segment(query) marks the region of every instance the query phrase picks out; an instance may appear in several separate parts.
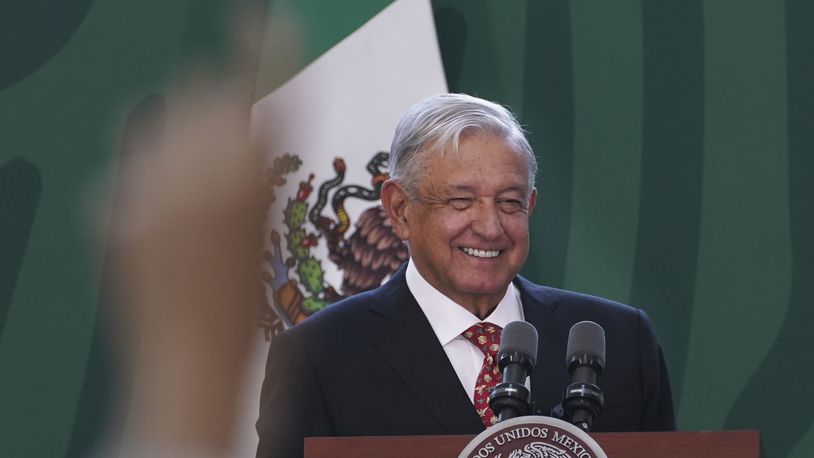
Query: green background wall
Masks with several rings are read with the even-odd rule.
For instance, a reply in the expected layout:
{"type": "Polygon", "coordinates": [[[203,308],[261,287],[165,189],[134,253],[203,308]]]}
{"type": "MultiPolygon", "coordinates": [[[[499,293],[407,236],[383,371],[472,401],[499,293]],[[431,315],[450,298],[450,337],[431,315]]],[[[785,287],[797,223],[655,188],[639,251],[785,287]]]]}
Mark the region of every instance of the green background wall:
{"type": "MultiPolygon", "coordinates": [[[[809,326],[814,320],[814,101],[814,5],[804,0],[621,0],[537,1],[435,0],[433,6],[449,88],[509,104],[527,127],[541,165],[540,206],[533,219],[533,253],[523,273],[540,282],[613,298],[645,309],[654,320],[668,360],[681,430],[760,428],[770,458],[814,456],[814,393],[806,389],[814,372],[809,326]]],[[[102,320],[107,305],[103,255],[93,254],[83,223],[80,202],[90,192],[87,180],[117,158],[123,120],[139,101],[162,90],[192,62],[221,62],[232,1],[17,0],[0,4],[0,453],[4,456],[80,456],[105,424],[111,377],[102,320]]],[[[297,54],[286,41],[271,44],[262,58],[277,65],[275,76],[261,76],[257,91],[264,95],[388,4],[387,0],[351,2],[278,0],[270,2],[272,19],[286,13],[303,31],[297,54]]]]}

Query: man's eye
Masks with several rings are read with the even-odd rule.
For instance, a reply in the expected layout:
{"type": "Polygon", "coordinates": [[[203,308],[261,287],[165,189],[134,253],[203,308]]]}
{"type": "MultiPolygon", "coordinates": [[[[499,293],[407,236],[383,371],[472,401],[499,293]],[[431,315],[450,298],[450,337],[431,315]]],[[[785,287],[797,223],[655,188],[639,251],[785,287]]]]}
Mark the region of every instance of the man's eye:
{"type": "Polygon", "coordinates": [[[523,210],[525,206],[523,201],[515,199],[503,199],[497,202],[501,210],[508,213],[511,213],[523,210]]]}
{"type": "Polygon", "coordinates": [[[454,208],[458,210],[464,210],[468,208],[472,205],[473,199],[469,198],[453,198],[448,201],[450,205],[454,208]]]}

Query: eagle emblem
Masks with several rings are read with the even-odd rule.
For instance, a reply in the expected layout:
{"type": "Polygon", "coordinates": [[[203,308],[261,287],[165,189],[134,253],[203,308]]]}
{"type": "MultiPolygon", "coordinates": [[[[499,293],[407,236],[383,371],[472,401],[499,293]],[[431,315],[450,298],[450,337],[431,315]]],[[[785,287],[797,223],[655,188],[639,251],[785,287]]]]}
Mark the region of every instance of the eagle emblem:
{"type": "MultiPolygon", "coordinates": [[[[267,292],[266,303],[260,306],[259,321],[267,340],[277,333],[300,322],[312,314],[347,296],[375,288],[409,258],[406,247],[395,234],[382,206],[378,202],[382,184],[388,179],[387,164],[389,152],[378,152],[368,161],[366,169],[371,178],[368,186],[344,183],[347,167],[345,160],[338,156],[332,163],[334,175],[321,182],[314,193],[316,176],[312,173],[299,182],[296,195],[288,198],[281,215],[272,215],[274,220],[283,222],[283,227],[269,227],[261,275],[267,292]],[[342,274],[341,285],[331,285],[326,279],[322,262],[331,262],[342,274]],[[371,204],[356,215],[351,215],[344,205],[348,199],[358,199],[371,204]],[[327,250],[327,259],[318,257],[314,250],[321,242],[327,250]]],[[[271,211],[276,211],[276,191],[288,182],[288,176],[300,170],[303,162],[297,155],[288,154],[275,158],[266,172],[266,180],[271,196],[271,211]]]]}
{"type": "Polygon", "coordinates": [[[566,451],[543,442],[532,442],[527,444],[521,449],[515,449],[509,454],[507,458],[568,458],[571,456],[566,451]]]}

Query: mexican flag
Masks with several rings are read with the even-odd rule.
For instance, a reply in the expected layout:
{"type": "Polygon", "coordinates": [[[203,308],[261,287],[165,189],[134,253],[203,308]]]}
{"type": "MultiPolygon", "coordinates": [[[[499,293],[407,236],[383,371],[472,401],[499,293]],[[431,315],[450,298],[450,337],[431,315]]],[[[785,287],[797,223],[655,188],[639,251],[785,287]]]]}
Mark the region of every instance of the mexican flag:
{"type": "Polygon", "coordinates": [[[387,175],[389,145],[397,123],[406,109],[423,98],[447,91],[429,0],[396,0],[273,91],[257,99],[252,112],[252,130],[268,158],[266,175],[269,189],[274,198],[268,212],[263,278],[266,289],[266,305],[258,312],[260,329],[256,358],[247,388],[245,424],[235,456],[251,456],[257,442],[254,429],[269,340],[274,334],[297,323],[343,297],[378,286],[407,259],[406,247],[393,235],[379,202],[379,190],[387,175]]]}

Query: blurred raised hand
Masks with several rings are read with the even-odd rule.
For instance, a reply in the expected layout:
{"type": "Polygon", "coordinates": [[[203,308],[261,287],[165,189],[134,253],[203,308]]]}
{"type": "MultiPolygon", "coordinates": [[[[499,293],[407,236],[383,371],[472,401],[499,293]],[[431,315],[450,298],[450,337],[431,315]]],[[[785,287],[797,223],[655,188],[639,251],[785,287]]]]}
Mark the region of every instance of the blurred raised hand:
{"type": "Polygon", "coordinates": [[[253,314],[264,300],[259,274],[263,224],[268,203],[263,179],[264,167],[260,151],[251,142],[249,127],[265,13],[259,8],[237,16],[232,50],[218,64],[218,71],[191,71],[164,95],[149,96],[138,103],[125,124],[117,176],[105,202],[97,203],[94,222],[111,274],[116,305],[108,312],[115,345],[114,355],[120,370],[119,403],[106,445],[100,445],[101,454],[144,456],[177,452],[216,456],[227,452],[241,393],[244,371],[256,330],[253,314]]]}
{"type": "Polygon", "coordinates": [[[199,79],[172,93],[163,104],[160,98],[147,102],[143,114],[129,126],[108,233],[120,306],[113,320],[127,364],[125,377],[133,382],[127,405],[123,449],[134,453],[139,447],[216,452],[227,449],[253,329],[252,314],[264,296],[258,277],[263,223],[266,201],[262,178],[262,158],[249,139],[251,89],[235,82],[206,82],[199,79]]]}

